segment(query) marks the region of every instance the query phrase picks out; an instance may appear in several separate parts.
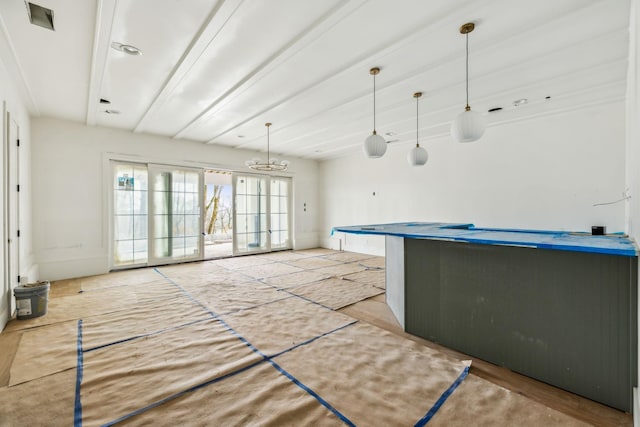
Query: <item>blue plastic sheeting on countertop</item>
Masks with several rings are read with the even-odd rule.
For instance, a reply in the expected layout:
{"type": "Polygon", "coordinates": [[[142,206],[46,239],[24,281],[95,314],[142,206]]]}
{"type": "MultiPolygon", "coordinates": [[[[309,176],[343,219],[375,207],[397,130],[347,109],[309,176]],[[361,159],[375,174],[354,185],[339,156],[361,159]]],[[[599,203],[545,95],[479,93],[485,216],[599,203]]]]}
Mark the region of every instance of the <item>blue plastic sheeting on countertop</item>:
{"type": "Polygon", "coordinates": [[[388,235],[407,238],[445,240],[482,244],[516,246],[546,249],[597,253],[624,256],[638,256],[638,249],[634,241],[625,236],[617,235],[596,236],[588,234],[555,231],[482,228],[477,228],[472,224],[430,223],[411,222],[407,223],[379,224],[354,226],[334,227],[331,233],[338,232],[357,234],[388,235]]]}

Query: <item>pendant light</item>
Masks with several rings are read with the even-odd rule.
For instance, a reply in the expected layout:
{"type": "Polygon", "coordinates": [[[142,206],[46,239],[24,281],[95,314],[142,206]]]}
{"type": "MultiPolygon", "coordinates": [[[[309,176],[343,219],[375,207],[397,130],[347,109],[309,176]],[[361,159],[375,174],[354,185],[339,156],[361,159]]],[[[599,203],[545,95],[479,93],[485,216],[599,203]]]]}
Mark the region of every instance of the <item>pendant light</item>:
{"type": "Polygon", "coordinates": [[[261,159],[254,159],[246,161],[245,165],[252,169],[260,171],[283,171],[287,169],[289,162],[285,160],[279,162],[278,159],[270,158],[270,154],[269,129],[272,124],[267,122],[265,125],[267,128],[267,161],[263,163],[261,159]]]}
{"type": "Polygon", "coordinates": [[[469,103],[469,59],[468,34],[473,31],[475,27],[474,23],[466,23],[460,27],[460,33],[465,35],[466,39],[466,104],[465,111],[459,114],[453,122],[451,128],[451,133],[454,139],[458,142],[472,142],[481,138],[486,128],[486,122],[484,117],[479,113],[471,110],[469,103]]]}
{"type": "Polygon", "coordinates": [[[419,99],[422,95],[422,92],[417,92],[412,95],[416,100],[416,146],[412,148],[409,152],[407,156],[408,161],[411,166],[422,166],[427,163],[428,158],[428,154],[426,150],[419,145],[418,136],[418,132],[419,128],[418,124],[419,116],[418,107],[419,99]]]}
{"type": "Polygon", "coordinates": [[[387,144],[384,138],[377,134],[375,127],[375,116],[376,112],[375,93],[375,76],[380,73],[380,69],[376,67],[370,69],[370,74],[373,75],[373,126],[373,134],[366,138],[364,145],[364,152],[367,157],[372,158],[378,158],[382,157],[385,153],[387,148],[387,144]]]}

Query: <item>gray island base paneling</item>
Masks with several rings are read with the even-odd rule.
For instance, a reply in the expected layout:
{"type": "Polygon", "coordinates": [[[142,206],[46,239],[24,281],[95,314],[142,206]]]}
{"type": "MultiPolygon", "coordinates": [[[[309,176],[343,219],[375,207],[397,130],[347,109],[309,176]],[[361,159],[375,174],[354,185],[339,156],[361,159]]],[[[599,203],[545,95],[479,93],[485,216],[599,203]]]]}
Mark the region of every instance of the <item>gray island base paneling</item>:
{"type": "MultiPolygon", "coordinates": [[[[585,237],[586,245],[572,250],[529,245],[480,243],[461,240],[401,235],[393,224],[394,233],[386,234],[387,301],[400,322],[408,332],[605,404],[628,412],[632,410],[633,387],[637,385],[637,258],[633,243],[625,239],[609,242],[585,237]]],[[[335,231],[350,232],[351,227],[339,227],[335,231]]],[[[380,230],[384,225],[365,227],[380,230]]]]}
{"type": "Polygon", "coordinates": [[[405,239],[405,328],[408,332],[589,398],[629,412],[632,407],[632,389],[635,385],[637,337],[636,258],[597,254],[414,239],[405,239]]]}

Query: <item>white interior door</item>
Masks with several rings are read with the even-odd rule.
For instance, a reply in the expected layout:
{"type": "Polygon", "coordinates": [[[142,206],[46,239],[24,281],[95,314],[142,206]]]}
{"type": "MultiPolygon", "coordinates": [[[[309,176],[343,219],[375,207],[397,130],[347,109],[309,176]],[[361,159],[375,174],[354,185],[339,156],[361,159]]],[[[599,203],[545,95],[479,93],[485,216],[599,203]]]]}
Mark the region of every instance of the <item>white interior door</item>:
{"type": "Polygon", "coordinates": [[[156,165],[149,165],[149,184],[150,188],[149,211],[150,224],[149,231],[149,244],[150,264],[153,265],[202,259],[204,246],[203,231],[203,171],[199,169],[193,169],[156,165]]]}

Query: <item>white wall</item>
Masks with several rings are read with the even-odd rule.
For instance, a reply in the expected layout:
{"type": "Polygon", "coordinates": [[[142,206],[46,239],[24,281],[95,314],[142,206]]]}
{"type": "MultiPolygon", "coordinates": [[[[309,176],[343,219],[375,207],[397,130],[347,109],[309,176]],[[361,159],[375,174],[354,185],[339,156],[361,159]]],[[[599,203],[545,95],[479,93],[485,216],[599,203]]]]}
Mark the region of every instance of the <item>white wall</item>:
{"type": "MultiPolygon", "coordinates": [[[[640,67],[640,3],[636,0],[631,1],[630,18],[629,69],[628,67],[626,116],[627,120],[626,152],[626,172],[627,186],[631,197],[627,202],[627,232],[634,238],[636,242],[640,242],[640,124],[638,118],[640,114],[640,67]]],[[[640,425],[640,402],[636,388],[634,392],[634,425],[640,425]]],[[[638,366],[640,366],[640,336],[638,342],[638,366]]],[[[637,272],[640,279],[640,265],[637,272]]],[[[640,293],[638,304],[640,308],[640,293]]],[[[637,381],[640,385],[640,377],[637,381]]],[[[640,324],[638,330],[640,335],[640,324]]]]}
{"type": "MultiPolygon", "coordinates": [[[[109,241],[107,197],[110,180],[108,172],[108,158],[136,160],[177,165],[218,167],[233,170],[248,171],[243,161],[260,155],[260,153],[214,146],[201,143],[111,129],[92,127],[61,120],[43,118],[32,120],[34,201],[33,210],[35,252],[41,279],[52,280],[104,273],[109,270],[109,241]]],[[[317,161],[290,158],[291,165],[287,174],[293,177],[294,191],[294,248],[299,249],[318,246],[317,161]],[[307,211],[303,212],[302,205],[307,202],[307,211]]]]}
{"type": "Polygon", "coordinates": [[[482,139],[475,143],[457,144],[448,136],[423,144],[431,156],[424,167],[409,167],[405,157],[412,144],[390,144],[384,158],[367,160],[362,153],[321,163],[321,202],[326,209],[321,225],[321,241],[323,246],[335,248],[346,237],[342,248],[377,254],[384,250],[384,241],[376,238],[339,235],[328,237],[333,226],[411,221],[434,221],[472,223],[479,227],[487,227],[589,231],[592,225],[605,225],[608,232],[625,231],[625,202],[602,206],[592,205],[620,199],[625,187],[625,103],[621,101],[560,114],[489,127],[482,139]]]}
{"type": "MultiPolygon", "coordinates": [[[[0,59],[0,109],[8,112],[12,120],[18,124],[21,143],[19,171],[20,175],[19,180],[21,187],[20,196],[20,214],[18,221],[21,233],[20,242],[20,268],[19,272],[11,272],[12,275],[19,273],[25,282],[38,275],[34,265],[31,235],[31,214],[30,149],[31,145],[30,134],[30,119],[25,105],[18,92],[17,87],[4,62],[0,59]]],[[[6,114],[0,114],[0,126],[2,130],[0,156],[0,198],[2,205],[0,212],[0,232],[3,242],[0,246],[0,268],[2,272],[0,287],[0,332],[4,327],[6,323],[13,313],[9,312],[9,300],[13,293],[7,286],[6,252],[5,243],[9,237],[5,226],[6,180],[6,142],[8,124],[6,118],[6,114]]],[[[5,56],[7,47],[6,41],[0,32],[0,58],[5,56]]]]}

